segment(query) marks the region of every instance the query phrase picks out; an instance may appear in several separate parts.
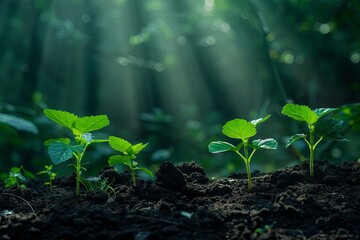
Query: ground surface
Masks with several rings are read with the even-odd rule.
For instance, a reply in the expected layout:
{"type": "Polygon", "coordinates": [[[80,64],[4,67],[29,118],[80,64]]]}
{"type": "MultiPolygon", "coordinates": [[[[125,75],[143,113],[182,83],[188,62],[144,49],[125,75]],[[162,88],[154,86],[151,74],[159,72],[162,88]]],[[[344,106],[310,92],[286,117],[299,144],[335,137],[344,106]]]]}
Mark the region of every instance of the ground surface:
{"type": "Polygon", "coordinates": [[[118,174],[111,169],[102,172],[100,176],[115,180],[113,185],[115,192],[109,195],[101,191],[97,191],[75,196],[74,191],[74,177],[60,179],[55,183],[57,186],[52,193],[38,181],[29,184],[29,189],[24,190],[14,189],[2,189],[0,196],[0,240],[11,239],[130,239],[142,240],[163,239],[314,239],[360,239],[360,165],[355,163],[335,166],[322,162],[316,162],[315,178],[308,177],[308,163],[265,174],[257,173],[253,174],[253,189],[248,192],[245,175],[236,175],[209,181],[202,168],[193,163],[187,163],[177,166],[170,163],[163,163],[156,175],[158,179],[154,182],[138,181],[138,187],[132,188],[128,174],[118,174]],[[36,215],[31,210],[30,206],[18,197],[26,199],[32,207],[36,215]]]}

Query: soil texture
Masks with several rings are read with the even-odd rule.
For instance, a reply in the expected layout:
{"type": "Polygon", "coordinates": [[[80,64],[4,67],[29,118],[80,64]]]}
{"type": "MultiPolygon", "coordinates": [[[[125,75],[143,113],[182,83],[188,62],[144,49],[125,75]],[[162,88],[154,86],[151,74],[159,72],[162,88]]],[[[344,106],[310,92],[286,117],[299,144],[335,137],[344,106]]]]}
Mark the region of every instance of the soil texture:
{"type": "Polygon", "coordinates": [[[226,178],[209,179],[202,168],[193,162],[184,163],[175,167],[171,162],[162,163],[154,181],[137,180],[137,187],[131,187],[131,176],[127,173],[118,174],[112,169],[103,170],[98,177],[110,179],[112,188],[106,191],[96,190],[85,193],[84,189],[80,196],[75,195],[75,176],[55,180],[56,187],[52,192],[38,180],[30,182],[27,189],[12,188],[8,189],[1,188],[0,199],[0,240],[15,239],[78,239],[89,240],[120,239],[124,240],[185,239],[315,239],[323,240],[336,239],[360,239],[360,163],[347,163],[340,166],[333,165],[318,160],[315,164],[314,177],[310,177],[308,162],[266,174],[258,172],[253,173],[253,189],[248,191],[246,174],[234,174],[226,178]]]}

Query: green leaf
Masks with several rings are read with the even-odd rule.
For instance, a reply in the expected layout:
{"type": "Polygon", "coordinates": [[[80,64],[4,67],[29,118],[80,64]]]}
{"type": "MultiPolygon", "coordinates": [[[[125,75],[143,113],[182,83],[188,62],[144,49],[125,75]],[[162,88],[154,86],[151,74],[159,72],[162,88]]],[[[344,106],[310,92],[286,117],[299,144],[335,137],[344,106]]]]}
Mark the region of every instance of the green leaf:
{"type": "Polygon", "coordinates": [[[109,139],[109,143],[110,145],[113,149],[123,153],[126,153],[128,148],[132,146],[129,142],[124,139],[118,137],[112,136],[110,136],[109,139]]]}
{"type": "Polygon", "coordinates": [[[271,117],[271,114],[270,114],[266,116],[265,117],[254,120],[253,120],[250,122],[256,126],[261,123],[265,121],[271,117]]]}
{"type": "Polygon", "coordinates": [[[328,119],[324,120],[318,121],[315,127],[315,132],[318,136],[323,137],[331,136],[335,134],[340,128],[342,128],[344,122],[343,120],[331,119],[328,119]]]}
{"type": "Polygon", "coordinates": [[[23,172],[24,176],[29,178],[36,179],[36,176],[31,172],[27,170],[23,169],[23,172]]]}
{"type": "Polygon", "coordinates": [[[44,113],[46,117],[47,117],[51,120],[60,125],[67,128],[72,129],[74,123],[78,118],[79,117],[71,113],[65,111],[49,109],[44,109],[44,113]]]}
{"type": "Polygon", "coordinates": [[[337,110],[339,108],[317,108],[319,109],[315,109],[314,111],[318,116],[318,118],[320,118],[326,115],[327,114],[337,110]]]}
{"type": "Polygon", "coordinates": [[[256,134],[256,130],[255,125],[242,119],[236,119],[229,121],[224,125],[222,130],[223,134],[231,138],[240,139],[244,140],[249,138],[255,135],[256,134]]]}
{"type": "Polygon", "coordinates": [[[54,164],[58,164],[68,160],[69,159],[73,157],[73,153],[77,150],[73,147],[69,145],[62,142],[54,142],[50,144],[48,148],[48,151],[50,158],[54,164]]]}
{"type": "Polygon", "coordinates": [[[97,115],[95,116],[90,116],[82,117],[76,120],[75,123],[75,128],[81,132],[82,134],[90,132],[97,130],[99,130],[109,125],[109,120],[107,116],[105,115],[97,115]]]}
{"type": "Polygon", "coordinates": [[[122,164],[126,165],[130,167],[131,166],[131,162],[132,158],[129,156],[117,155],[113,155],[115,156],[111,156],[108,161],[109,165],[112,166],[120,164],[122,164]]]}
{"type": "Polygon", "coordinates": [[[139,143],[137,144],[136,144],[132,146],[133,148],[133,153],[136,155],[137,154],[145,148],[148,144],[148,143],[145,144],[139,143]]]}
{"type": "Polygon", "coordinates": [[[56,142],[61,142],[65,144],[70,144],[70,142],[71,142],[69,138],[60,138],[56,139],[49,139],[44,142],[45,147],[46,146],[49,146],[51,143],[56,142]]]}
{"type": "Polygon", "coordinates": [[[260,139],[254,140],[253,139],[252,144],[255,149],[259,148],[268,149],[273,149],[271,150],[277,149],[278,145],[277,141],[271,138],[267,138],[269,139],[260,139]]]}
{"type": "Polygon", "coordinates": [[[31,122],[22,118],[6,114],[0,114],[0,123],[3,123],[18,130],[23,131],[24,131],[36,134],[38,133],[38,130],[36,126],[31,122]]]}
{"type": "Polygon", "coordinates": [[[153,172],[149,169],[144,167],[136,167],[135,170],[139,170],[143,172],[152,177],[154,176],[153,172]]]}
{"type": "Polygon", "coordinates": [[[293,143],[301,139],[305,139],[306,137],[306,135],[304,134],[294,134],[294,135],[290,137],[286,145],[286,149],[288,147],[293,143]]]}
{"type": "Polygon", "coordinates": [[[282,111],[282,115],[283,114],[294,119],[298,121],[303,121],[310,125],[314,124],[318,119],[318,116],[316,112],[312,111],[309,107],[304,105],[291,104],[287,104],[283,107],[282,111]]]}
{"type": "Polygon", "coordinates": [[[233,145],[227,142],[221,141],[214,141],[216,142],[211,142],[208,147],[209,152],[212,153],[219,153],[229,151],[235,151],[236,149],[237,148],[233,145]]]}

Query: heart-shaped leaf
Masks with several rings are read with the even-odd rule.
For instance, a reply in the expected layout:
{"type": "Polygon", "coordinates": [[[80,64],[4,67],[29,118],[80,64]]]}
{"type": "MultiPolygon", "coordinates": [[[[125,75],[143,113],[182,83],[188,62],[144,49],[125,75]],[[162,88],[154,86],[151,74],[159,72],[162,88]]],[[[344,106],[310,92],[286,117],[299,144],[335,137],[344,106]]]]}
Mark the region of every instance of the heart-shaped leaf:
{"type": "Polygon", "coordinates": [[[236,119],[229,121],[224,125],[222,130],[223,134],[231,138],[240,139],[244,140],[249,138],[255,135],[256,133],[256,129],[254,124],[243,119],[236,119]]]}
{"type": "Polygon", "coordinates": [[[107,116],[105,115],[98,115],[94,116],[90,116],[82,117],[76,120],[75,124],[75,128],[78,130],[82,133],[86,133],[101,129],[109,125],[109,120],[107,116]]]}
{"type": "Polygon", "coordinates": [[[210,153],[219,153],[229,151],[235,151],[236,147],[233,145],[227,142],[221,141],[214,141],[216,142],[211,142],[208,147],[208,149],[210,153]]]}
{"type": "Polygon", "coordinates": [[[68,160],[69,159],[73,157],[73,153],[77,150],[75,148],[69,145],[62,142],[57,141],[50,144],[48,148],[48,151],[50,158],[54,164],[58,164],[68,160]]]}
{"type": "Polygon", "coordinates": [[[269,139],[261,139],[253,140],[252,142],[252,146],[256,149],[260,148],[267,149],[277,149],[278,145],[277,141],[271,138],[267,138],[269,139]]]}
{"type": "Polygon", "coordinates": [[[287,104],[283,107],[282,111],[282,115],[283,114],[294,119],[298,121],[303,121],[310,125],[314,124],[318,119],[318,116],[316,112],[312,111],[309,107],[304,105],[291,104],[287,104]]]}
{"type": "Polygon", "coordinates": [[[302,134],[295,134],[290,137],[286,145],[286,149],[288,147],[293,143],[301,139],[305,139],[306,137],[306,135],[301,133],[302,134]]]}
{"type": "Polygon", "coordinates": [[[72,129],[74,123],[78,118],[79,117],[71,113],[65,111],[49,109],[45,109],[44,112],[45,116],[49,118],[49,119],[62,126],[67,128],[72,129]]]}

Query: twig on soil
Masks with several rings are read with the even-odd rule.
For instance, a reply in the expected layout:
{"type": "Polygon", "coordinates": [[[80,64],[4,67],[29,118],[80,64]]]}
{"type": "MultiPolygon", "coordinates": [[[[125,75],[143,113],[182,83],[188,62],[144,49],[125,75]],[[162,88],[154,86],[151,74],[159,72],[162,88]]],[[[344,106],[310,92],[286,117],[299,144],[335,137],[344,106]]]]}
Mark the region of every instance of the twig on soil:
{"type": "Polygon", "coordinates": [[[6,195],[13,196],[11,197],[16,197],[20,199],[26,203],[30,208],[34,215],[37,220],[38,218],[38,217],[33,208],[29,202],[23,198],[17,195],[10,193],[2,193],[0,194],[6,195]]]}

